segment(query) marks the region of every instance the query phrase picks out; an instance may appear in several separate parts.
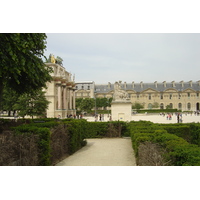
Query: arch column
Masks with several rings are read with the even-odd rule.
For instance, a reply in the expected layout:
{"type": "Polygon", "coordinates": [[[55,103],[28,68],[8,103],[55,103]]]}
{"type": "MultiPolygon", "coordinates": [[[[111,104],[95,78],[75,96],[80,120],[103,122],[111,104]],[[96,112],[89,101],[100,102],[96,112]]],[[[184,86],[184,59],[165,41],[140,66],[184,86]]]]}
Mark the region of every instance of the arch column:
{"type": "Polygon", "coordinates": [[[62,98],[63,104],[63,109],[67,109],[67,104],[66,93],[67,95],[66,90],[66,86],[64,83],[63,88],[63,100],[62,98]]]}
{"type": "Polygon", "coordinates": [[[61,88],[61,84],[58,84],[58,109],[63,109],[61,108],[62,106],[62,97],[61,99],[62,93],[61,88]]]}
{"type": "Polygon", "coordinates": [[[70,88],[69,93],[69,109],[72,110],[72,90],[70,88]]]}
{"type": "Polygon", "coordinates": [[[75,105],[75,90],[73,90],[73,107],[74,111],[76,106],[75,105]]]}

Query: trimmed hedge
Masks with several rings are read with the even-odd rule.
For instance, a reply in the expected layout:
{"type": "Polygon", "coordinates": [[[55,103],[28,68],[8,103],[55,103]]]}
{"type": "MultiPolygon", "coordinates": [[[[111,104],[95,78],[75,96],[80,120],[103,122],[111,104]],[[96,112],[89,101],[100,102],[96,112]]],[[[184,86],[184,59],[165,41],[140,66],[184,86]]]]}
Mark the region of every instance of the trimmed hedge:
{"type": "Polygon", "coordinates": [[[43,127],[43,128],[27,125],[22,125],[15,128],[14,129],[16,134],[20,134],[24,135],[29,134],[27,135],[34,134],[38,135],[39,138],[38,143],[38,149],[39,153],[38,155],[39,161],[38,165],[42,166],[46,166],[50,165],[50,129],[46,128],[43,127]]]}
{"type": "Polygon", "coordinates": [[[175,109],[143,109],[141,110],[137,110],[138,113],[146,113],[144,112],[151,113],[170,113],[177,112],[181,112],[181,110],[175,109]]]}
{"type": "MultiPolygon", "coordinates": [[[[132,144],[137,159],[139,154],[138,150],[141,145],[149,144],[147,145],[155,144],[153,149],[160,149],[156,152],[161,154],[165,164],[178,166],[187,165],[191,166],[200,165],[200,147],[196,146],[200,144],[200,124],[190,123],[192,124],[154,124],[153,122],[143,121],[136,122],[134,121],[128,123],[120,121],[108,122],[88,122],[84,119],[70,119],[58,120],[53,118],[51,119],[41,119],[36,121],[30,120],[29,124],[25,124],[14,128],[16,134],[25,135],[29,135],[33,134],[38,136],[38,157],[39,161],[38,165],[51,165],[53,161],[51,159],[53,143],[55,147],[53,151],[56,154],[57,150],[61,153],[54,156],[57,160],[61,155],[74,153],[86,144],[86,138],[120,137],[123,136],[131,136],[132,144]],[[56,130],[58,134],[54,136],[56,143],[50,140],[54,130],[56,130]],[[59,149],[60,144],[63,144],[62,148],[59,149]]],[[[1,125],[9,127],[8,120],[1,120],[1,125]]],[[[147,148],[143,153],[148,150],[147,148]]],[[[153,153],[148,155],[154,155],[153,153]]]]}
{"type": "MultiPolygon", "coordinates": [[[[144,143],[147,141],[151,142],[158,145],[158,146],[162,148],[162,155],[165,161],[168,165],[181,166],[200,166],[200,148],[196,145],[188,143],[187,141],[182,138],[177,136],[178,135],[168,133],[167,130],[162,129],[162,125],[152,124],[154,123],[148,122],[143,122],[141,121],[137,123],[132,121],[129,125],[129,129],[131,133],[132,144],[135,151],[136,158],[138,158],[138,151],[139,145],[144,143]]],[[[177,126],[174,131],[174,134],[177,130],[181,130],[183,131],[179,134],[185,135],[185,131],[183,127],[178,129],[177,126]]],[[[172,127],[170,130],[173,131],[172,127]]]]}
{"type": "Polygon", "coordinates": [[[64,124],[67,126],[65,127],[68,131],[69,137],[69,153],[72,154],[78,150],[83,146],[86,144],[85,137],[85,129],[87,121],[85,120],[70,120],[68,121],[64,121],[64,124]]]}
{"type": "Polygon", "coordinates": [[[61,124],[68,133],[69,139],[68,137],[69,142],[68,149],[65,151],[70,153],[71,154],[76,151],[86,144],[84,131],[84,127],[82,130],[83,125],[87,122],[84,120],[73,120],[63,121],[55,122],[57,121],[45,120],[48,122],[40,123],[32,123],[19,126],[12,129],[14,130],[16,134],[34,134],[38,135],[39,139],[38,141],[39,161],[38,165],[42,166],[46,166],[51,165],[51,151],[50,145],[51,141],[50,140],[53,128],[57,128],[61,124]]]}
{"type": "Polygon", "coordinates": [[[43,119],[31,120],[29,124],[24,124],[20,126],[13,128],[16,134],[25,135],[29,135],[33,134],[38,136],[38,160],[39,158],[38,165],[46,166],[50,165],[60,159],[64,156],[64,152],[68,154],[72,154],[78,150],[86,144],[86,138],[91,138],[114,137],[119,137],[127,135],[127,123],[119,121],[117,122],[88,122],[84,119],[71,119],[57,120],[53,118],[51,119],[43,119]],[[52,138],[51,136],[54,132],[55,130],[57,133],[52,138]],[[65,144],[59,139],[64,137],[65,144]],[[60,126],[60,133],[58,134],[58,129],[60,126]],[[63,147],[57,147],[58,145],[63,147]]]}
{"type": "Polygon", "coordinates": [[[200,124],[198,123],[190,123],[188,124],[159,124],[160,127],[166,130],[167,130],[168,133],[174,134],[178,136],[183,138],[184,139],[188,142],[192,144],[196,144],[196,145],[200,146],[200,124]]]}

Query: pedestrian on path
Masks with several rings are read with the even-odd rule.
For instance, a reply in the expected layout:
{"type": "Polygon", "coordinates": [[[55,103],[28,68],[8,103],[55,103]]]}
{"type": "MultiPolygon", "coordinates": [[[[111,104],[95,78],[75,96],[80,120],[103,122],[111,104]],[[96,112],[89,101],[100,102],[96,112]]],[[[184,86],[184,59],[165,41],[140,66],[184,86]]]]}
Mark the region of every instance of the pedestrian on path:
{"type": "Polygon", "coordinates": [[[177,117],[177,123],[181,122],[179,121],[180,119],[180,114],[178,112],[177,117]]]}
{"type": "Polygon", "coordinates": [[[102,117],[100,113],[99,120],[100,122],[102,119],[102,117]]]}

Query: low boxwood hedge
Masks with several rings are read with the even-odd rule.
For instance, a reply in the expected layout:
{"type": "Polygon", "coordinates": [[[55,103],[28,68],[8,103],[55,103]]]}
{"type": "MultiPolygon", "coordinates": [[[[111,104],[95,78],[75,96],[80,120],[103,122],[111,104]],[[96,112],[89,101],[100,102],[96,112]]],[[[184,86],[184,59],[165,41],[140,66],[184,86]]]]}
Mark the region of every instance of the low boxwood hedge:
{"type": "Polygon", "coordinates": [[[50,161],[50,129],[48,128],[43,127],[39,127],[27,125],[20,125],[22,126],[15,127],[14,130],[15,130],[15,134],[34,134],[38,135],[39,139],[38,140],[38,155],[39,161],[38,165],[43,166],[47,166],[51,164],[50,161]]]}
{"type": "MultiPolygon", "coordinates": [[[[200,164],[200,149],[197,145],[188,143],[188,142],[181,137],[180,137],[175,134],[171,134],[166,131],[168,130],[162,129],[162,124],[161,126],[150,124],[152,123],[144,122],[138,122],[137,124],[135,123],[130,123],[129,128],[131,132],[131,136],[133,148],[134,148],[136,157],[138,156],[138,148],[140,144],[149,141],[153,143],[158,144],[163,150],[163,156],[165,160],[168,165],[181,166],[187,165],[192,166],[199,166],[200,164]],[[147,125],[148,123],[149,127],[147,125]]],[[[184,132],[184,128],[182,127],[183,128],[178,130],[182,130],[182,135],[184,132]]],[[[174,133],[176,132],[175,130],[174,133]]]]}

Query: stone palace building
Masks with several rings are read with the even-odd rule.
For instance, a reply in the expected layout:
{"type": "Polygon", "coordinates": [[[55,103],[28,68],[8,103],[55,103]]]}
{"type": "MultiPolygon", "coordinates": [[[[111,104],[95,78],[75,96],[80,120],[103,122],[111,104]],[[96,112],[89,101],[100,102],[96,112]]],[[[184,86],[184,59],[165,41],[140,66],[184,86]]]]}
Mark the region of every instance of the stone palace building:
{"type": "Polygon", "coordinates": [[[75,84],[74,80],[72,80],[71,74],[65,70],[65,69],[62,65],[62,60],[57,59],[52,55],[50,55],[50,57],[47,63],[45,63],[45,64],[53,69],[53,71],[51,75],[53,79],[52,81],[47,83],[47,89],[43,89],[46,93],[46,97],[48,101],[50,101],[49,107],[47,111],[47,117],[53,117],[66,118],[67,115],[72,115],[76,114],[75,103],[75,84]]]}
{"type": "MultiPolygon", "coordinates": [[[[157,109],[165,109],[167,106],[174,109],[178,109],[184,111],[195,111],[200,109],[200,99],[199,95],[200,89],[200,81],[194,82],[193,81],[185,82],[184,81],[178,82],[173,81],[171,82],[165,82],[159,83],[156,81],[153,83],[142,83],[144,82],[137,83],[133,82],[131,83],[121,82],[120,80],[121,89],[125,90],[128,94],[131,101],[133,103],[137,102],[144,105],[144,109],[152,109],[154,105],[158,105],[157,109]]],[[[76,98],[108,98],[113,97],[114,87],[114,82],[112,85],[110,82],[107,84],[96,84],[92,81],[88,81],[84,82],[76,82],[76,98]]]]}

